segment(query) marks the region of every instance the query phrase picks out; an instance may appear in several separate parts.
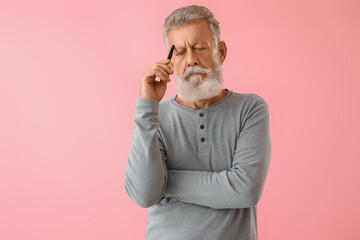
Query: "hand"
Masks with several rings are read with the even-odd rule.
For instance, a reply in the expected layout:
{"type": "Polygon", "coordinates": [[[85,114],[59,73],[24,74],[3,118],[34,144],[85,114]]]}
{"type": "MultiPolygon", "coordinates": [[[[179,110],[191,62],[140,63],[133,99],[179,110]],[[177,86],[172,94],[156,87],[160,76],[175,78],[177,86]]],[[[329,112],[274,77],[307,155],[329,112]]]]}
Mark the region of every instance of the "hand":
{"type": "Polygon", "coordinates": [[[166,59],[168,60],[163,60],[155,63],[142,75],[141,80],[140,98],[147,98],[154,99],[160,102],[164,96],[167,88],[167,83],[171,81],[169,75],[174,73],[172,68],[168,64],[170,63],[170,59],[166,59]],[[156,77],[160,78],[160,81],[155,81],[156,77]]]}

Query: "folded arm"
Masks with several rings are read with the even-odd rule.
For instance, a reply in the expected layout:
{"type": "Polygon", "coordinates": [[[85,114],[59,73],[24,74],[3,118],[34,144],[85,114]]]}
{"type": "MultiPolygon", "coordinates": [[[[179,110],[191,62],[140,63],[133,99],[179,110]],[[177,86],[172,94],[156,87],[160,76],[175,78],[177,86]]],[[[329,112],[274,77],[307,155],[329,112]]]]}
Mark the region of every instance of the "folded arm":
{"type": "Polygon", "coordinates": [[[219,172],[176,170],[172,170],[168,169],[167,178],[167,186],[164,193],[165,197],[172,197],[180,201],[205,206],[216,209],[235,208],[246,208],[257,204],[262,194],[269,167],[271,155],[271,142],[269,124],[270,124],[269,111],[267,104],[262,102],[254,107],[249,114],[237,140],[235,153],[233,159],[233,165],[231,169],[219,172]]]}

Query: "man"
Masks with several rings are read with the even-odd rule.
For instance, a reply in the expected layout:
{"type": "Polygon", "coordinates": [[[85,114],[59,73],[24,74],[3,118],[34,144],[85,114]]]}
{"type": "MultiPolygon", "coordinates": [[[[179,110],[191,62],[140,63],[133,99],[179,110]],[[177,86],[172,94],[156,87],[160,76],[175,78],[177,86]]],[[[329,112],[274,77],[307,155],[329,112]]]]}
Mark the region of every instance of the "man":
{"type": "Polygon", "coordinates": [[[201,239],[224,240],[251,240],[258,239],[257,224],[257,205],[262,194],[269,167],[271,155],[270,123],[268,106],[264,99],[258,95],[237,93],[227,89],[222,89],[223,78],[221,68],[226,56],[227,50],[225,42],[220,40],[220,31],[218,22],[207,8],[193,5],[177,9],[166,18],[163,28],[166,48],[175,45],[174,55],[171,60],[158,61],[141,76],[141,97],[137,99],[134,134],[125,177],[125,189],[130,198],[141,207],[148,208],[148,217],[146,240],[197,240],[201,239]],[[162,101],[167,85],[170,80],[169,75],[175,72],[177,81],[177,95],[162,101]],[[157,76],[161,81],[156,81],[157,76]]]}

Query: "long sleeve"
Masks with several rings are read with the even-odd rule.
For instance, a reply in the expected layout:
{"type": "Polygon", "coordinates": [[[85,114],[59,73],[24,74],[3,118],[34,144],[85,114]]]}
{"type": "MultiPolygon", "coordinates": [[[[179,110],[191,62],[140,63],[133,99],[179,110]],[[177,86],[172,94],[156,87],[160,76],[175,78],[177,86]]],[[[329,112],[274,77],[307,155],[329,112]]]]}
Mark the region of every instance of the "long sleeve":
{"type": "Polygon", "coordinates": [[[166,188],[167,172],[165,152],[160,140],[160,136],[158,130],[159,127],[158,114],[159,101],[151,99],[146,99],[138,98],[136,105],[136,114],[134,118],[135,125],[130,155],[128,159],[128,164],[126,169],[124,186],[129,197],[138,205],[143,208],[147,208],[155,204],[163,197],[164,189],[166,188]]]}
{"type": "Polygon", "coordinates": [[[216,209],[235,208],[244,208],[256,205],[259,201],[263,191],[270,163],[271,153],[270,120],[268,105],[262,102],[254,107],[250,112],[244,124],[236,143],[236,148],[233,159],[233,164],[230,170],[226,170],[218,172],[179,170],[168,170],[167,186],[164,195],[167,197],[172,197],[180,201],[205,206],[216,209]]]}

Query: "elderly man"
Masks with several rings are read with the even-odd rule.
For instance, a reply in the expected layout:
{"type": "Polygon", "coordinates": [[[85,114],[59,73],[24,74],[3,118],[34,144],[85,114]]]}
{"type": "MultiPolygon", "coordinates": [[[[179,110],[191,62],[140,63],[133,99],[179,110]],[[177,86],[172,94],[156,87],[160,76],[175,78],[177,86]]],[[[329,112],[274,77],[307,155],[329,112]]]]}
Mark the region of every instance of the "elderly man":
{"type": "Polygon", "coordinates": [[[166,19],[163,27],[164,39],[167,50],[174,44],[175,48],[172,59],[159,61],[154,64],[142,75],[140,96],[136,104],[135,126],[131,150],[125,176],[125,189],[130,198],[140,207],[148,208],[148,217],[146,240],[198,240],[202,239],[223,240],[258,240],[257,221],[257,206],[263,191],[270,163],[271,153],[270,122],[268,105],[262,97],[253,93],[243,94],[222,88],[223,77],[221,67],[226,57],[227,49],[225,42],[220,40],[219,23],[206,7],[192,5],[174,10],[166,19]],[[162,101],[167,85],[170,80],[169,75],[176,73],[177,87],[177,95],[162,101]]]}

